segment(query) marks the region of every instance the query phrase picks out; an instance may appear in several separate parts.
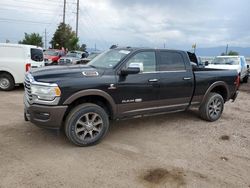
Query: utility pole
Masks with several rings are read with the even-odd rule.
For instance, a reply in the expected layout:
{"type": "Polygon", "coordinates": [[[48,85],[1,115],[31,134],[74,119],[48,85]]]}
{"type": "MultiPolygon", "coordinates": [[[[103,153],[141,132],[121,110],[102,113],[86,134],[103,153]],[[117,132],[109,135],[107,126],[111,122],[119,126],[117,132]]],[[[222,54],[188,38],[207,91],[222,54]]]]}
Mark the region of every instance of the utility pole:
{"type": "Polygon", "coordinates": [[[79,0],[77,0],[77,6],[76,19],[76,37],[78,37],[78,30],[79,16],[79,0]]]}
{"type": "Polygon", "coordinates": [[[46,50],[47,48],[47,32],[45,27],[45,43],[44,46],[46,50]]]}
{"type": "Polygon", "coordinates": [[[66,6],[66,0],[64,0],[63,13],[63,22],[65,25],[65,20],[66,6]]]}
{"type": "Polygon", "coordinates": [[[226,54],[225,55],[229,54],[228,53],[228,45],[227,43],[226,50],[226,54]]]}

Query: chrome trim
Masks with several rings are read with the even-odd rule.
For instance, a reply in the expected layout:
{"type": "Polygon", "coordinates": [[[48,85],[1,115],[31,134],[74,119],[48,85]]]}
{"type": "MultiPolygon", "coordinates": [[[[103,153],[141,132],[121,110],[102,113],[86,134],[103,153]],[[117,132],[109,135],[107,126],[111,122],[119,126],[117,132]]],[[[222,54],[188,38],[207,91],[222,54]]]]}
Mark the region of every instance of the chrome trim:
{"type": "Polygon", "coordinates": [[[37,98],[38,97],[33,95],[32,98],[33,98],[32,101],[33,99],[33,104],[37,104],[50,105],[57,105],[59,103],[60,97],[56,97],[51,101],[41,100],[37,98]]]}
{"type": "Polygon", "coordinates": [[[99,73],[96,71],[86,71],[82,72],[83,75],[89,77],[95,76],[99,76],[99,73]],[[88,75],[88,73],[95,73],[92,75],[88,75]]]}
{"type": "Polygon", "coordinates": [[[158,82],[158,79],[149,79],[148,82],[158,82]]]}
{"type": "Polygon", "coordinates": [[[33,81],[35,82],[31,82],[32,85],[44,86],[51,87],[57,87],[59,86],[55,83],[48,83],[33,81]]]}
{"type": "Polygon", "coordinates": [[[183,72],[187,72],[187,70],[181,70],[177,71],[158,71],[146,72],[142,72],[138,74],[142,74],[155,73],[177,73],[181,72],[179,73],[183,72]]]}
{"type": "Polygon", "coordinates": [[[156,110],[160,109],[169,108],[182,106],[186,106],[190,103],[182,103],[184,104],[169,105],[164,106],[156,107],[145,108],[139,109],[128,111],[124,112],[126,113],[130,113],[144,111],[152,110],[156,110]]]}

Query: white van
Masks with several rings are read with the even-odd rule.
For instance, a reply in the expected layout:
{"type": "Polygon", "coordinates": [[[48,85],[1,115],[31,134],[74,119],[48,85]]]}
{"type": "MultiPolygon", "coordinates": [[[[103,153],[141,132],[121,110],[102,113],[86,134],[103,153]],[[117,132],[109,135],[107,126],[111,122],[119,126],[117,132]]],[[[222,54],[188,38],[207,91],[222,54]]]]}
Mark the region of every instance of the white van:
{"type": "Polygon", "coordinates": [[[5,43],[0,43],[0,90],[8,91],[13,90],[15,86],[24,82],[24,77],[26,72],[30,70],[32,68],[36,68],[44,66],[43,53],[43,49],[39,47],[30,45],[15,44],[5,43]]]}
{"type": "Polygon", "coordinates": [[[249,75],[248,72],[249,67],[247,64],[244,56],[218,56],[214,58],[214,59],[210,64],[206,65],[206,68],[224,69],[234,70],[238,70],[237,71],[240,77],[241,82],[248,82],[249,75]]]}

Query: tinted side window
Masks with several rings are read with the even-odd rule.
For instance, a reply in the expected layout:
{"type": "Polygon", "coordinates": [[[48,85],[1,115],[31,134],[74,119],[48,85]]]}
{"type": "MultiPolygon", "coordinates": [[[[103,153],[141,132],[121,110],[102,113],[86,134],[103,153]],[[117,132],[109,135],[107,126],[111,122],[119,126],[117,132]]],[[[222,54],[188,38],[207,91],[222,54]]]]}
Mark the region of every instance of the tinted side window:
{"type": "Polygon", "coordinates": [[[161,51],[159,54],[159,63],[158,67],[159,71],[172,71],[185,70],[185,66],[183,58],[181,54],[177,52],[175,52],[161,51]]]}
{"type": "Polygon", "coordinates": [[[152,72],[156,71],[156,63],[155,52],[140,52],[135,55],[126,63],[126,67],[130,67],[128,66],[132,63],[141,63],[143,66],[143,71],[141,72],[152,72]]]}
{"type": "Polygon", "coordinates": [[[34,61],[40,62],[43,61],[43,51],[39,49],[31,48],[31,59],[34,61]]]}

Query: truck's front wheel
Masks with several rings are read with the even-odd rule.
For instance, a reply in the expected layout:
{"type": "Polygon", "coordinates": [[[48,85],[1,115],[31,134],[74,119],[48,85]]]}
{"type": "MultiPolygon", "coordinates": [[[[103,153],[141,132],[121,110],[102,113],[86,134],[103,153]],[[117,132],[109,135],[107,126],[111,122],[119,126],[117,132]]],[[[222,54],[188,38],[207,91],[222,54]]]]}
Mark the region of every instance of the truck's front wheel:
{"type": "Polygon", "coordinates": [[[89,103],[85,104],[83,104],[76,107],[71,111],[67,117],[65,124],[65,131],[66,135],[72,143],[73,143],[79,146],[88,146],[96,144],[104,137],[108,130],[109,126],[109,119],[107,114],[104,109],[97,105],[89,103]]]}
{"type": "Polygon", "coordinates": [[[219,119],[223,111],[224,107],[224,100],[222,96],[220,94],[216,93],[210,93],[204,102],[199,109],[201,118],[208,121],[215,121],[219,119]]]}

